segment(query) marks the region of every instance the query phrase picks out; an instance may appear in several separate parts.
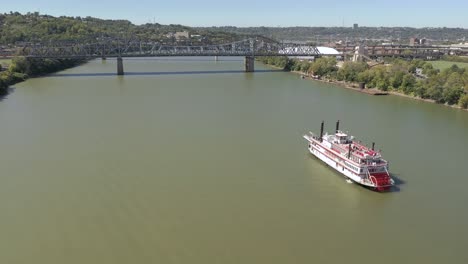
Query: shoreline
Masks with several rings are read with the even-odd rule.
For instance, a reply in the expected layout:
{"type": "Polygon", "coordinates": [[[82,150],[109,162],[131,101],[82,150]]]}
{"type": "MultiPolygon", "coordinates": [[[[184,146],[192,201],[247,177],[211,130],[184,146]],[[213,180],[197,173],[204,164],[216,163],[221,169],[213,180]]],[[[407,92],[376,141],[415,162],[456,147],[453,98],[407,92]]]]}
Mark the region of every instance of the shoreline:
{"type": "Polygon", "coordinates": [[[356,83],[353,83],[341,81],[318,79],[313,78],[307,75],[302,72],[294,71],[289,71],[291,72],[303,76],[305,80],[306,79],[314,81],[316,81],[324,83],[329,83],[334,84],[343,88],[349,89],[358,92],[370,95],[379,96],[384,95],[388,95],[391,93],[388,91],[382,91],[375,88],[369,89],[368,88],[364,89],[360,89],[356,83]]]}
{"type": "MultiPolygon", "coordinates": [[[[20,83],[32,78],[37,78],[46,76],[51,74],[82,65],[88,62],[90,60],[82,59],[66,59],[64,60],[56,60],[51,63],[49,62],[48,68],[46,68],[41,72],[35,72],[28,74],[24,72],[18,71],[13,72],[8,69],[0,72],[2,79],[0,79],[0,97],[3,98],[7,96],[12,90],[12,86],[16,84],[20,83]]],[[[46,60],[38,61],[34,62],[33,60],[29,61],[26,57],[25,62],[29,66],[38,63],[37,65],[42,66],[46,65],[46,60]]]]}
{"type": "Polygon", "coordinates": [[[265,65],[276,69],[280,69],[290,73],[297,74],[305,77],[305,79],[325,83],[334,84],[337,86],[348,89],[353,91],[375,96],[378,95],[384,95],[382,94],[377,94],[370,92],[365,92],[370,90],[374,91],[378,91],[387,94],[385,95],[390,95],[403,97],[414,100],[421,101],[434,104],[448,107],[465,111],[468,111],[468,109],[463,108],[458,105],[438,104],[434,100],[430,99],[426,99],[409,95],[394,91],[381,91],[375,88],[370,89],[366,88],[362,90],[352,85],[357,83],[348,83],[341,81],[329,80],[315,79],[302,72],[298,71],[288,71],[276,66],[263,63],[265,65]]]}

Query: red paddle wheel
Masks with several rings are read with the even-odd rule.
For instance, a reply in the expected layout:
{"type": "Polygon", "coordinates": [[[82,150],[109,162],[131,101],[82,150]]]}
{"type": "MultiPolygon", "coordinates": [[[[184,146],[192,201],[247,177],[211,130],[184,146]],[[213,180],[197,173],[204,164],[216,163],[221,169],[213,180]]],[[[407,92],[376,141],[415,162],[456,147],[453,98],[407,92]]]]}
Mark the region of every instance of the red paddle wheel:
{"type": "Polygon", "coordinates": [[[371,180],[375,185],[376,190],[381,192],[389,190],[392,184],[391,179],[391,177],[387,174],[389,173],[374,173],[376,174],[371,174],[370,178],[371,180]]]}

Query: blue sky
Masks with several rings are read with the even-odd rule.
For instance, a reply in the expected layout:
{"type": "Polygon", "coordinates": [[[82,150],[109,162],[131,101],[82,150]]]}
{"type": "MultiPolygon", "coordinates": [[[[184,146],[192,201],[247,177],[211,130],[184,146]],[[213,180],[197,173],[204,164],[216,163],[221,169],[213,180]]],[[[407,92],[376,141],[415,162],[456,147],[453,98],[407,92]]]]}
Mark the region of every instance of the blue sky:
{"type": "Polygon", "coordinates": [[[21,0],[17,1],[4,1],[0,6],[0,12],[18,11],[22,13],[38,11],[42,14],[76,16],[89,16],[113,19],[126,19],[138,24],[153,22],[164,24],[180,24],[192,26],[219,26],[223,25],[244,26],[349,26],[356,22],[361,26],[400,26],[423,27],[459,27],[468,28],[468,0],[427,1],[415,0],[388,0],[384,1],[356,0],[341,1],[289,0],[282,1],[272,0],[251,1],[247,0],[192,0],[151,0],[120,1],[100,0],[78,0],[74,1],[62,0],[21,0]]]}

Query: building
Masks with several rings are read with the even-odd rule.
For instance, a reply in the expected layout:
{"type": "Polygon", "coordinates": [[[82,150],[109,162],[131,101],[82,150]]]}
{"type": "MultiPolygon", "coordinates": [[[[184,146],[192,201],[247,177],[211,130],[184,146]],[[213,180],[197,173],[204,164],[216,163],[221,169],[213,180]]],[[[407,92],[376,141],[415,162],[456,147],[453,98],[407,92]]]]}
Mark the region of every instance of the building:
{"type": "Polygon", "coordinates": [[[410,38],[410,40],[409,45],[412,46],[419,45],[419,39],[414,37],[410,38]]]}
{"type": "Polygon", "coordinates": [[[356,23],[354,24],[353,25],[353,29],[358,29],[358,27],[359,27],[357,23],[356,23]]]}
{"type": "Polygon", "coordinates": [[[356,46],[355,49],[354,54],[352,60],[354,62],[364,61],[364,59],[369,59],[368,54],[368,52],[365,46],[363,45],[358,45],[360,46],[356,46]]]}
{"type": "Polygon", "coordinates": [[[174,35],[175,39],[178,40],[186,39],[190,39],[190,33],[187,31],[183,31],[181,32],[176,32],[174,35]]]}
{"type": "Polygon", "coordinates": [[[175,41],[180,41],[185,39],[186,40],[191,38],[191,36],[189,32],[187,31],[183,31],[181,32],[171,32],[167,34],[166,33],[166,38],[173,39],[177,40],[175,41]]]}
{"type": "Polygon", "coordinates": [[[410,38],[410,45],[412,46],[421,45],[425,45],[427,44],[427,40],[424,38],[419,39],[414,37],[412,38],[410,38]]]}

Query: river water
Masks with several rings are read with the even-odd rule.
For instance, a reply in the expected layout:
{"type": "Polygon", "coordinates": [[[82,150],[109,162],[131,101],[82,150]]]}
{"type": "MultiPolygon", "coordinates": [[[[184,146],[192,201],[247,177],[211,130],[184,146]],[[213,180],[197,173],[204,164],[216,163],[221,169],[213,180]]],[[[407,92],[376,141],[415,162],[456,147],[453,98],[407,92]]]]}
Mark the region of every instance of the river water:
{"type": "Polygon", "coordinates": [[[466,168],[468,161],[468,112],[394,96],[370,96],[327,84],[301,79],[296,75],[272,70],[256,63],[256,73],[243,73],[241,58],[224,58],[217,62],[210,58],[168,58],[164,59],[125,59],[124,65],[127,76],[116,77],[116,60],[96,61],[46,77],[31,79],[15,86],[13,92],[0,102],[0,263],[100,263],[201,263],[468,263],[468,175],[466,168]],[[318,132],[322,120],[326,121],[326,130],[332,131],[338,118],[343,128],[369,144],[374,140],[390,163],[390,169],[399,184],[392,193],[380,194],[347,182],[338,174],[308,153],[302,134],[310,130],[318,132]]]}

